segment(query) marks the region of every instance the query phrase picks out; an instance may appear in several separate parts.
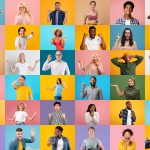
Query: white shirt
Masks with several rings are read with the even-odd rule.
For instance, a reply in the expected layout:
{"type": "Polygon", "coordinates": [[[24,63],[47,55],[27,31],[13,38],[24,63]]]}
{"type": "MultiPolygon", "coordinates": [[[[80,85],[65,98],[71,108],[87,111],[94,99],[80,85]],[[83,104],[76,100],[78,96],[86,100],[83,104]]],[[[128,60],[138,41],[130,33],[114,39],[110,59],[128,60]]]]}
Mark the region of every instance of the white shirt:
{"type": "Polygon", "coordinates": [[[85,115],[85,122],[90,125],[95,125],[99,123],[99,113],[98,112],[94,112],[94,116],[92,117],[90,114],[90,112],[86,112],[85,115]],[[94,121],[93,122],[93,120],[94,120],[94,121]]]}
{"type": "Polygon", "coordinates": [[[48,60],[46,60],[46,62],[44,64],[42,70],[44,71],[48,71],[46,70],[51,69],[51,74],[54,75],[66,75],[64,74],[70,75],[70,71],[68,66],[66,62],[62,61],[62,60],[59,62],[55,60],[55,61],[48,62],[48,60]]]}
{"type": "Polygon", "coordinates": [[[127,125],[132,125],[131,112],[132,111],[127,109],[128,113],[127,120],[127,125]]]}
{"type": "Polygon", "coordinates": [[[15,116],[15,121],[17,122],[21,122],[19,123],[24,122],[25,122],[27,117],[28,117],[28,114],[24,111],[17,111],[16,113],[15,111],[14,118],[15,116]]]}
{"type": "Polygon", "coordinates": [[[130,25],[130,20],[125,19],[125,25],[130,25]]]}
{"type": "Polygon", "coordinates": [[[27,73],[29,66],[29,64],[27,63],[21,63],[19,62],[15,64],[15,67],[18,68],[18,72],[19,70],[18,74],[21,75],[28,75],[28,71],[27,73]]]}
{"type": "Polygon", "coordinates": [[[96,38],[92,39],[88,36],[87,38],[86,36],[85,43],[87,46],[88,50],[99,50],[99,46],[101,43],[101,38],[99,36],[95,36],[95,37],[96,38]]]}
{"type": "Polygon", "coordinates": [[[62,139],[61,137],[58,141],[57,148],[57,150],[63,150],[63,144],[64,144],[62,139]]]}
{"type": "Polygon", "coordinates": [[[22,37],[20,36],[16,37],[15,42],[15,46],[17,50],[26,50],[27,48],[26,40],[33,38],[33,34],[30,34],[30,35],[22,37]],[[21,45],[21,47],[19,47],[19,42],[21,45]]]}

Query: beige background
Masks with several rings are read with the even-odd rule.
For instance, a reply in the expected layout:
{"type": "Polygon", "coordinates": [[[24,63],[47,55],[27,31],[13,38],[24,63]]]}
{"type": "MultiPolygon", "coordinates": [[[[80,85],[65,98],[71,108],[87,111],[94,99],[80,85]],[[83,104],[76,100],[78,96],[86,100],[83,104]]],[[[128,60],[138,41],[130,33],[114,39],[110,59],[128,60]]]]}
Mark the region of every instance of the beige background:
{"type": "Polygon", "coordinates": [[[4,75],[5,73],[5,69],[3,68],[5,68],[4,64],[5,58],[5,51],[4,50],[0,50],[0,75],[4,75]]]}
{"type": "MultiPolygon", "coordinates": [[[[109,24],[110,21],[109,12],[110,3],[109,0],[95,0],[96,4],[96,10],[99,12],[100,24],[107,25],[105,24],[109,24]]],[[[90,8],[90,4],[88,4],[92,1],[90,0],[76,0],[76,24],[79,25],[83,25],[84,16],[89,9],[90,8]]]]}

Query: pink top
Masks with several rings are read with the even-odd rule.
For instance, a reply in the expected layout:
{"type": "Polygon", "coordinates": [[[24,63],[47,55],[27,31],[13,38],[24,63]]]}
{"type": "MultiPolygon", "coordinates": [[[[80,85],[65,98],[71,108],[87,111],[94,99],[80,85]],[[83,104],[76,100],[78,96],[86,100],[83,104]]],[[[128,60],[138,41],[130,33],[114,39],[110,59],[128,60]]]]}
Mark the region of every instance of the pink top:
{"type": "Polygon", "coordinates": [[[53,40],[54,45],[56,46],[56,50],[64,50],[64,49],[61,44],[61,40],[59,41],[53,40]]]}

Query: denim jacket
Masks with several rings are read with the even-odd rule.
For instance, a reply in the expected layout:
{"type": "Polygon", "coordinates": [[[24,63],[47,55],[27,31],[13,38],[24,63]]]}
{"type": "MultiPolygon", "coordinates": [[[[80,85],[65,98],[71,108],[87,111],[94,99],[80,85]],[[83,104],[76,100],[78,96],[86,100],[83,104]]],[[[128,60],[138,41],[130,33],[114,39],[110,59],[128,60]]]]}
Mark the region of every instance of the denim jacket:
{"type": "MultiPolygon", "coordinates": [[[[8,150],[18,150],[19,143],[17,139],[13,140],[15,141],[10,142],[8,150]]],[[[22,141],[22,145],[24,149],[25,150],[26,146],[26,143],[33,143],[35,139],[31,139],[23,138],[22,141]]]]}
{"type": "MultiPolygon", "coordinates": [[[[62,136],[63,144],[63,150],[70,150],[70,147],[69,142],[67,138],[62,136]]],[[[59,139],[56,137],[51,137],[50,136],[49,141],[50,139],[54,141],[54,144],[52,144],[52,150],[57,150],[57,146],[58,142],[59,139]]]]}

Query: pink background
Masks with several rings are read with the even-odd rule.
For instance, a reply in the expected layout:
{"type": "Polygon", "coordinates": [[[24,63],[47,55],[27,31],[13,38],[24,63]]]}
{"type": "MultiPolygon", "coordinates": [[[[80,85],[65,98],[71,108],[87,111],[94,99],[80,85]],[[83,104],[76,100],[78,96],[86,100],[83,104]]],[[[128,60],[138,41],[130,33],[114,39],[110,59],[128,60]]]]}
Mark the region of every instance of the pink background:
{"type": "Polygon", "coordinates": [[[85,117],[84,119],[85,112],[86,112],[89,105],[91,104],[95,104],[97,112],[99,112],[100,119],[100,123],[98,124],[105,125],[109,125],[110,123],[110,106],[108,101],[102,102],[104,101],[95,101],[91,100],[89,101],[76,101],[75,104],[75,124],[85,125],[86,124],[85,121],[85,117]]]}
{"type": "Polygon", "coordinates": [[[116,150],[118,149],[118,145],[120,141],[122,138],[122,133],[124,129],[130,128],[133,132],[132,141],[133,139],[136,143],[136,150],[144,150],[144,126],[111,126],[110,131],[110,149],[112,150],[116,150]]]}
{"type": "Polygon", "coordinates": [[[6,9],[5,11],[7,15],[6,16],[6,24],[15,24],[15,17],[18,12],[18,6],[20,2],[24,2],[28,4],[30,9],[30,11],[33,16],[33,24],[35,25],[40,24],[40,0],[14,0],[16,1],[10,0],[6,0],[5,5],[6,5],[6,9]]]}
{"type": "Polygon", "coordinates": [[[0,100],[4,100],[5,99],[4,96],[5,85],[3,84],[5,84],[4,81],[5,80],[3,76],[0,76],[0,100]]]}
{"type": "Polygon", "coordinates": [[[76,74],[85,74],[85,72],[80,70],[79,69],[77,59],[78,59],[83,62],[84,65],[88,63],[86,62],[89,62],[91,57],[93,53],[97,53],[99,56],[99,57],[103,64],[104,72],[103,74],[110,74],[110,58],[109,51],[76,51],[76,63],[75,61],[76,65],[75,63],[76,67],[76,74]]]}
{"type": "MultiPolygon", "coordinates": [[[[114,25],[117,19],[118,19],[124,15],[124,11],[123,6],[124,2],[129,1],[127,0],[111,0],[110,3],[110,23],[114,25]]],[[[133,11],[132,14],[133,17],[139,20],[140,24],[140,25],[144,25],[145,19],[145,8],[144,3],[145,5],[144,1],[146,0],[131,0],[134,4],[135,6],[133,11]]]]}
{"type": "MultiPolygon", "coordinates": [[[[29,124],[31,125],[36,124],[40,124],[40,102],[34,101],[6,101],[6,110],[5,108],[6,112],[5,111],[6,115],[6,118],[10,118],[12,118],[14,114],[17,110],[17,105],[22,102],[26,104],[26,108],[25,110],[29,116],[30,118],[36,111],[37,113],[37,114],[33,120],[31,121],[27,119],[25,123],[29,125],[29,124]]],[[[9,121],[6,119],[6,123],[6,124],[13,125],[16,123],[13,121],[9,121]]]]}
{"type": "Polygon", "coordinates": [[[4,35],[4,26],[0,26],[0,50],[4,50],[4,38],[5,40],[4,35]]]}

